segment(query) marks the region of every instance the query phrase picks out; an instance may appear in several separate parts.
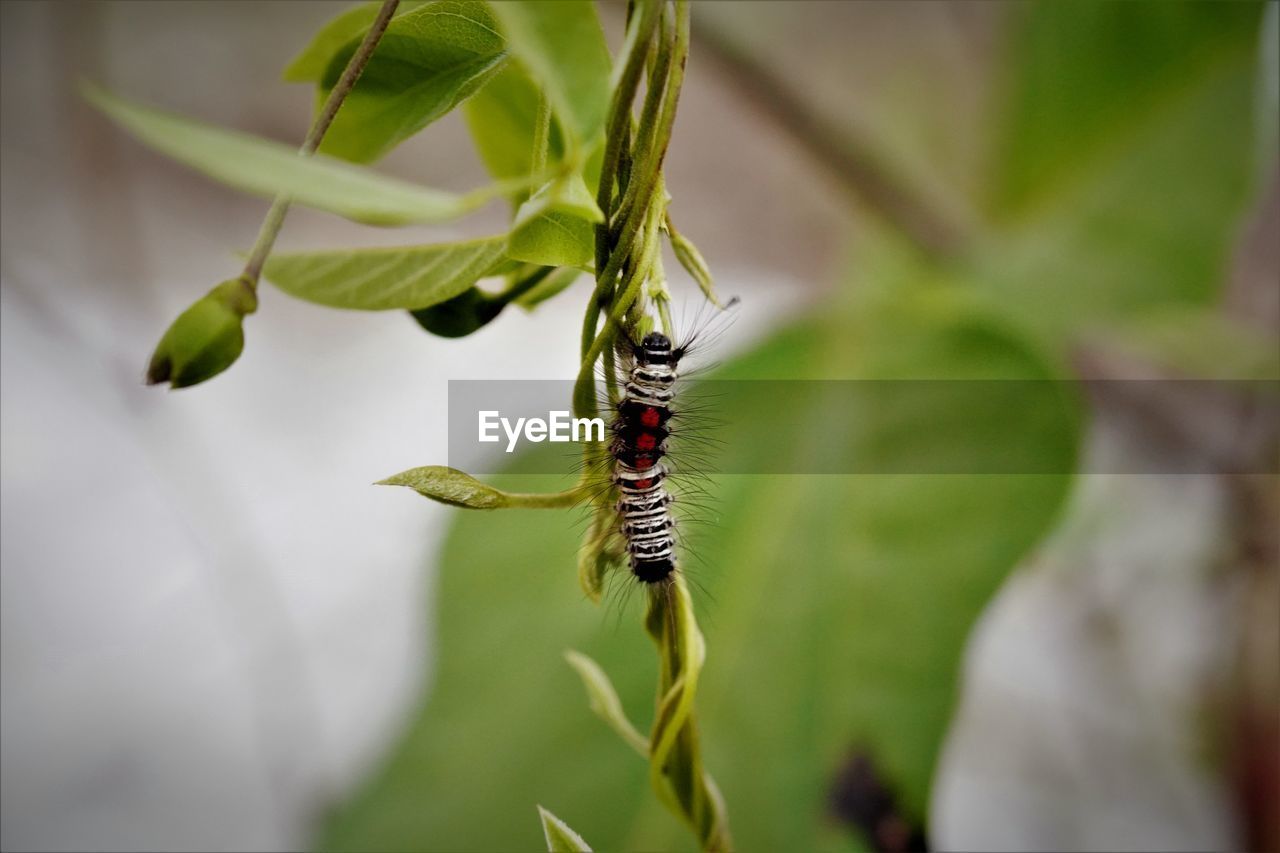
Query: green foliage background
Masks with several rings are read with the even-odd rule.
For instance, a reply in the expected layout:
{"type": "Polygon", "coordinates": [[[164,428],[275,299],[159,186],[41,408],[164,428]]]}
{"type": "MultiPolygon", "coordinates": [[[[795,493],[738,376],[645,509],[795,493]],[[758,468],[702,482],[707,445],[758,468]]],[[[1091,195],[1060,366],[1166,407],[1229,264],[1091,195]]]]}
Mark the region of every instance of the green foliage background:
{"type": "MultiPolygon", "coordinates": [[[[969,200],[986,224],[969,236],[957,258],[939,262],[920,256],[888,234],[863,235],[849,285],[820,317],[780,334],[722,371],[732,378],[1065,378],[1067,346],[1092,328],[1132,324],[1175,307],[1190,327],[1217,301],[1232,239],[1253,188],[1259,6],[1046,3],[1008,9],[1002,105],[991,126],[986,194],[969,200]]],[[[1050,529],[1071,485],[1070,476],[795,476],[719,476],[708,483],[717,525],[694,533],[695,575],[713,594],[703,616],[709,655],[699,702],[707,759],[729,803],[736,842],[744,850],[843,849],[860,843],[826,816],[827,785],[853,747],[870,749],[916,818],[926,816],[931,774],[954,701],[961,651],[972,624],[1008,572],[1050,529]]],[[[459,514],[439,564],[437,672],[423,711],[380,773],[330,824],[323,846],[335,849],[534,849],[538,827],[519,818],[533,799],[550,805],[598,849],[683,849],[690,841],[650,797],[642,764],[584,706],[577,678],[559,658],[563,648],[583,649],[610,673],[632,720],[649,719],[655,668],[644,636],[587,605],[567,578],[576,532],[558,516],[459,514]]],[[[770,424],[739,424],[725,411],[727,452],[805,454],[813,431],[844,431],[876,454],[906,453],[927,446],[969,461],[996,450],[1046,461],[1046,470],[1071,470],[1084,422],[1081,401],[1065,397],[1048,411],[860,413],[821,396],[770,424]]],[[[533,491],[531,478],[512,476],[508,487],[533,491]]]]}

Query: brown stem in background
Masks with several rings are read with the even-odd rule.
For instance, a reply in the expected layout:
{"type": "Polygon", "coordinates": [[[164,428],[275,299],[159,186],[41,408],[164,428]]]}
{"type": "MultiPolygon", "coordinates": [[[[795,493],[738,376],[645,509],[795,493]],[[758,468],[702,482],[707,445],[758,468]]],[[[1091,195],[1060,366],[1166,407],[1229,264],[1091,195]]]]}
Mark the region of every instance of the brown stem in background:
{"type": "Polygon", "coordinates": [[[720,29],[703,23],[694,27],[694,35],[703,54],[721,65],[725,77],[741,94],[791,137],[793,142],[835,177],[847,194],[898,230],[930,257],[943,258],[954,254],[961,240],[957,227],[943,218],[927,202],[887,173],[866,141],[850,135],[816,112],[807,108],[799,97],[764,63],[720,29]]]}

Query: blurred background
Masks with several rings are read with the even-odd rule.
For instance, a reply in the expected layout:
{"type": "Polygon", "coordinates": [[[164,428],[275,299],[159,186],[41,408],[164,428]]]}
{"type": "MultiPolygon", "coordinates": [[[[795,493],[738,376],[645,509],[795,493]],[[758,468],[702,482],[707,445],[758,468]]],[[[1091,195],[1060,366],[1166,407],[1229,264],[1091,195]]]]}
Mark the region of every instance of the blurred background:
{"type": "MultiPolygon", "coordinates": [[[[655,665],[634,613],[592,608],[572,579],[576,529],[552,514],[466,515],[369,483],[408,467],[445,462],[448,379],[571,377],[586,283],[456,341],[429,337],[403,313],[339,313],[263,288],[241,361],[207,386],[171,393],[142,386],[144,364],[167,322],[215,282],[235,274],[267,207],[146,150],[81,101],[74,87],[84,77],[135,100],[292,144],[307,127],[313,93],[280,81],[280,69],[343,4],[318,2],[5,2],[0,5],[0,475],[0,845],[5,849],[539,849],[535,802],[549,807],[600,849],[687,849],[691,842],[651,798],[642,766],[593,716],[560,650],[579,647],[602,661],[639,726],[650,720],[655,665]]],[[[991,412],[973,440],[1064,460],[1061,477],[712,477],[720,523],[697,540],[709,659],[700,701],[708,765],[724,792],[741,849],[907,849],[927,838],[934,849],[1280,849],[1280,638],[1275,407],[1236,393],[1181,396],[1165,382],[1151,399],[1083,391],[1050,422],[991,412]],[[1202,474],[1117,475],[1125,460],[1156,452],[1202,474]]],[[[698,2],[693,52],[667,169],[674,216],[742,307],[712,354],[732,376],[780,378],[1023,378],[1275,380],[1280,373],[1277,4],[1128,4],[698,2]]],[[[429,186],[462,191],[488,182],[457,113],[395,150],[378,168],[429,186]]],[[[379,231],[308,210],[292,210],[279,245],[291,249],[434,241],[494,233],[507,219],[496,204],[458,226],[379,231]]],[[[948,443],[948,412],[893,423],[893,452],[948,443]]],[[[804,451],[804,427],[839,425],[820,404],[791,416],[776,445],[804,451]]],[[[623,4],[600,7],[611,46],[619,43],[623,4]]],[[[696,287],[676,278],[677,301],[697,305],[696,287]]]]}

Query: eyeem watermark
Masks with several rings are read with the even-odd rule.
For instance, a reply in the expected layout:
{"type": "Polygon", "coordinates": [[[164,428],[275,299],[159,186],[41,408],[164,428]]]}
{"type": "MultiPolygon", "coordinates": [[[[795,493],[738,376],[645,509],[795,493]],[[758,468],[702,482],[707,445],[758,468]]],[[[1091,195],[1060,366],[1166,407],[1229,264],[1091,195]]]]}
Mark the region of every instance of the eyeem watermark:
{"type": "Polygon", "coordinates": [[[603,418],[571,418],[569,411],[550,411],[548,419],[519,417],[513,422],[508,418],[502,417],[498,410],[480,410],[478,414],[478,441],[484,443],[500,442],[499,426],[507,439],[506,453],[513,453],[522,434],[527,441],[538,443],[543,441],[560,442],[604,441],[605,425],[603,418]]]}
{"type": "MultiPolygon", "coordinates": [[[[704,380],[679,387],[670,448],[672,463],[714,474],[899,475],[1224,474],[1280,473],[1278,457],[1269,450],[1271,424],[1280,423],[1280,380],[1060,380],[1046,379],[704,380]],[[1082,404],[1103,400],[1111,417],[1133,424],[1133,446],[1120,453],[1080,453],[1074,423],[1082,404]],[[1196,413],[1237,411],[1256,419],[1257,428],[1240,429],[1196,413]],[[1167,407],[1179,413],[1167,430],[1137,426],[1167,407]]],[[[515,468],[521,473],[569,476],[583,463],[580,452],[585,443],[608,442],[613,408],[602,398],[597,418],[573,418],[566,409],[576,384],[570,380],[453,380],[448,383],[448,464],[476,476],[511,472],[519,451],[529,451],[515,468]]]]}

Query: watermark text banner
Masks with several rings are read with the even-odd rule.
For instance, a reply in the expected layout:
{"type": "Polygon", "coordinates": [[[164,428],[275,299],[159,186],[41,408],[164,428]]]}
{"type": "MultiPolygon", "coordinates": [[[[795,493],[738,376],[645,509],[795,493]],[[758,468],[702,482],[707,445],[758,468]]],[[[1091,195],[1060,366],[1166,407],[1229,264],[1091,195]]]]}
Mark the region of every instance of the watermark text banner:
{"type": "MultiPolygon", "coordinates": [[[[682,384],[674,402],[667,464],[675,471],[712,474],[1051,474],[1074,473],[1159,474],[1277,473],[1277,453],[1266,451],[1267,431],[1280,422],[1280,382],[1273,380],[1101,380],[1079,381],[971,380],[872,380],[828,381],[784,380],[703,381],[682,384]],[[1092,430],[1102,425],[1123,432],[1138,451],[1106,455],[1080,453],[1076,417],[1092,430]],[[1257,426],[1252,434],[1241,424],[1257,426]]],[[[614,412],[600,388],[599,422],[571,414],[572,382],[553,380],[454,380],[449,383],[448,465],[478,475],[506,472],[519,454],[522,472],[565,474],[581,464],[584,441],[610,440],[614,412]]]]}

